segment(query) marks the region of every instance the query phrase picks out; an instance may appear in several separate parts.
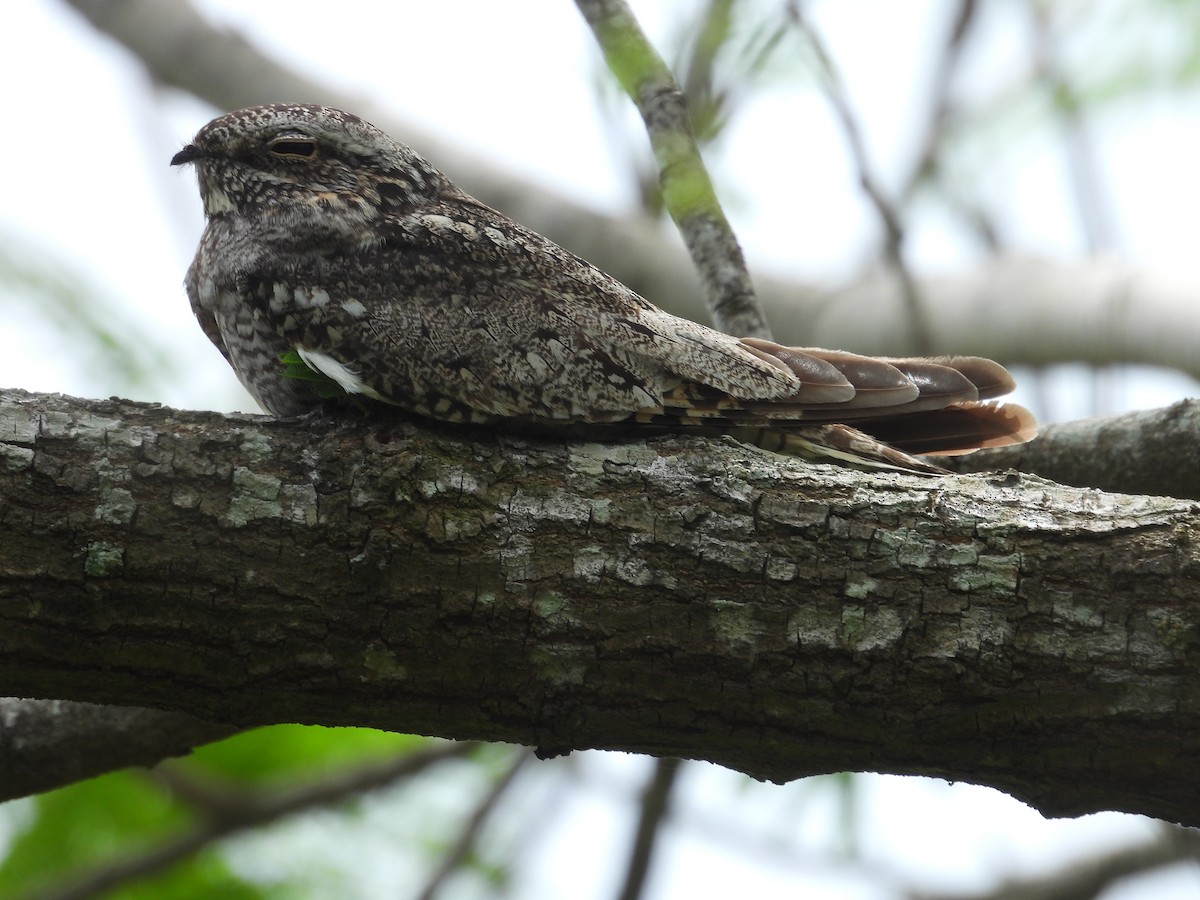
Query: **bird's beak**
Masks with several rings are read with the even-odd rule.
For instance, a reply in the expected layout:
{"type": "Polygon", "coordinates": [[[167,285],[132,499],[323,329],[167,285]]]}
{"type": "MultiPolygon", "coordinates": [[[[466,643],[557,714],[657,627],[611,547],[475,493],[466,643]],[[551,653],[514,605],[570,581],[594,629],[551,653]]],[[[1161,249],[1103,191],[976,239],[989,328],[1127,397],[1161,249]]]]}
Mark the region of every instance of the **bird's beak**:
{"type": "Polygon", "coordinates": [[[206,155],[196,144],[188,144],[173,156],[169,165],[175,166],[190,163],[206,155]]]}

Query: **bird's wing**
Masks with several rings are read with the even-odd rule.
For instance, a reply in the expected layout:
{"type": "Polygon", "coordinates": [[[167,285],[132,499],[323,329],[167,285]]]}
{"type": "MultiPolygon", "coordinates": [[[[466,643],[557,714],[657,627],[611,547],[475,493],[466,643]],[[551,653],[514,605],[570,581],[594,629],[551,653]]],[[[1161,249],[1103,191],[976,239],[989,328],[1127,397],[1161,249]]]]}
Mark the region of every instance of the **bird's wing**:
{"type": "Polygon", "coordinates": [[[871,433],[870,422],[880,420],[898,439],[949,452],[968,449],[980,440],[1017,442],[1032,432],[1032,416],[1022,410],[979,402],[1010,391],[1012,379],[1000,364],[974,357],[883,359],[815,348],[794,348],[756,339],[739,339],[664,312],[607,275],[543,237],[467,198],[451,198],[438,208],[399,215],[385,224],[375,245],[364,249],[363,272],[387,274],[386,283],[344,280],[335,287],[344,300],[313,314],[305,344],[351,367],[366,388],[387,400],[437,418],[480,421],[502,418],[553,424],[634,422],[662,426],[768,426],[779,429],[825,423],[850,423],[871,433]]]}

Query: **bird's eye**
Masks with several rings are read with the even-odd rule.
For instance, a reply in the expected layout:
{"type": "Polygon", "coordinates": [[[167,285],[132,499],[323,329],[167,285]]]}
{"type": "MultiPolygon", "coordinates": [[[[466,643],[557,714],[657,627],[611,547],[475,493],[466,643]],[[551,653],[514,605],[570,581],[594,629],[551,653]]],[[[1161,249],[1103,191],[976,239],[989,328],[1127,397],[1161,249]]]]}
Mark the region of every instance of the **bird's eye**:
{"type": "Polygon", "coordinates": [[[298,137],[281,137],[275,139],[268,144],[268,150],[275,156],[286,159],[313,158],[317,152],[317,143],[311,140],[298,137]]]}

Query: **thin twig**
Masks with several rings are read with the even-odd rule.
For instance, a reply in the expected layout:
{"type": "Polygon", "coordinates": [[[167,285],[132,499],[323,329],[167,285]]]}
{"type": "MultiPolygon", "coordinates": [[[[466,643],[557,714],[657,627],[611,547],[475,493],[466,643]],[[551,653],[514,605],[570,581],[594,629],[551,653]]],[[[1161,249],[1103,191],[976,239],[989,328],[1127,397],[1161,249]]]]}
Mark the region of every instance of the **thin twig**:
{"type": "Polygon", "coordinates": [[[929,320],[921,302],[915,279],[903,256],[905,234],[899,214],[872,171],[857,121],[851,109],[839,74],[819,35],[804,14],[802,0],[790,0],[786,12],[808,41],[819,67],[824,90],[844,133],[864,192],[875,208],[884,230],[886,258],[900,285],[907,309],[914,352],[925,355],[932,351],[932,332],[929,320]]]}
{"type": "Polygon", "coordinates": [[[454,844],[444,856],[439,865],[419,895],[419,900],[430,900],[437,895],[451,875],[462,866],[464,860],[475,845],[480,832],[501,798],[512,785],[517,775],[533,756],[530,751],[522,749],[518,753],[506,772],[494,784],[470,816],[454,844]]]}
{"type": "Polygon", "coordinates": [[[769,337],[769,330],[754,292],[742,251],[720,205],[700,155],[688,113],[686,98],[660,56],[648,41],[624,0],[576,0],[577,6],[594,33],[609,66],[642,115],[659,170],[664,204],[678,227],[699,272],[713,319],[719,329],[741,336],[769,337]]]}
{"type": "Polygon", "coordinates": [[[719,134],[724,103],[727,97],[717,86],[716,62],[719,51],[727,44],[732,28],[732,13],[734,0],[709,0],[698,20],[699,26],[689,51],[676,67],[682,72],[682,89],[688,100],[693,127],[699,145],[719,134]]]}
{"type": "Polygon", "coordinates": [[[1052,98],[1053,112],[1061,130],[1066,158],[1066,170],[1089,255],[1094,255],[1112,249],[1116,242],[1111,207],[1100,175],[1097,155],[1083,115],[1081,102],[1058,61],[1053,30],[1044,4],[1038,0],[1027,0],[1034,31],[1034,63],[1037,76],[1045,82],[1052,98]]]}
{"type": "MultiPolygon", "coordinates": [[[[903,182],[903,186],[897,193],[900,208],[907,207],[921,186],[936,179],[941,171],[941,155],[946,142],[946,137],[957,114],[951,91],[971,27],[978,21],[979,0],[959,0],[957,10],[946,34],[931,85],[932,98],[920,153],[903,182]]],[[[969,197],[960,195],[944,178],[939,186],[944,201],[988,252],[995,254],[1001,251],[1001,239],[996,224],[978,202],[969,197]]]]}
{"type": "Polygon", "coordinates": [[[904,202],[910,199],[920,184],[932,176],[937,169],[947,127],[954,114],[951,90],[968,34],[975,21],[979,6],[978,0],[959,0],[957,12],[945,38],[931,85],[932,97],[920,154],[903,182],[904,186],[897,194],[904,202]]]}
{"type": "Polygon", "coordinates": [[[993,890],[969,893],[939,893],[911,892],[909,896],[915,900],[1093,900],[1118,881],[1183,861],[1200,859],[1200,835],[1193,829],[1163,824],[1157,834],[1150,839],[1105,853],[1092,859],[1084,860],[1047,875],[1005,882],[993,890]]]}
{"type": "Polygon", "coordinates": [[[618,895],[619,900],[637,900],[642,895],[649,869],[668,809],[670,796],[676,784],[682,760],[670,758],[660,758],[655,761],[655,769],[642,794],[640,815],[623,885],[618,895]]]}
{"type": "MultiPolygon", "coordinates": [[[[1114,249],[1116,229],[1100,171],[1100,164],[1083,114],[1081,101],[1059,62],[1054,31],[1045,4],[1039,0],[1027,0],[1033,26],[1035,72],[1049,90],[1054,118],[1060,129],[1065,156],[1066,172],[1088,254],[1094,256],[1114,249]]],[[[1111,367],[1102,366],[1091,369],[1091,413],[1096,416],[1113,407],[1111,367]]]]}
{"type": "Polygon", "coordinates": [[[312,785],[275,792],[249,792],[202,782],[193,775],[185,776],[171,768],[157,769],[154,775],[178,795],[201,807],[206,818],[193,829],[143,853],[130,856],[56,886],[33,893],[39,900],[82,900],[131,881],[148,877],[234,833],[267,824],[288,815],[345,800],[353,796],[417,774],[437,763],[467,755],[480,745],[473,742],[439,742],[379,765],[358,768],[312,785]]]}

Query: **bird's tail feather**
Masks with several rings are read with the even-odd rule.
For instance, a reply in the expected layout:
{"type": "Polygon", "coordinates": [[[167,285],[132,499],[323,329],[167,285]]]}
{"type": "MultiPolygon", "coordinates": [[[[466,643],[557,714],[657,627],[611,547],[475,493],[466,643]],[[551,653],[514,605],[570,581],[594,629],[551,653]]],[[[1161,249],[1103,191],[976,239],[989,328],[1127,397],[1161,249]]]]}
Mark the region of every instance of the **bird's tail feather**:
{"type": "Polygon", "coordinates": [[[771,451],[816,461],[837,462],[861,468],[909,471],[927,474],[945,474],[946,470],[913,454],[948,455],[965,454],[979,448],[1023,443],[1036,435],[1036,421],[1030,412],[1015,404],[963,403],[936,410],[868,421],[855,428],[841,423],[733,427],[725,432],[737,439],[771,451]]]}

